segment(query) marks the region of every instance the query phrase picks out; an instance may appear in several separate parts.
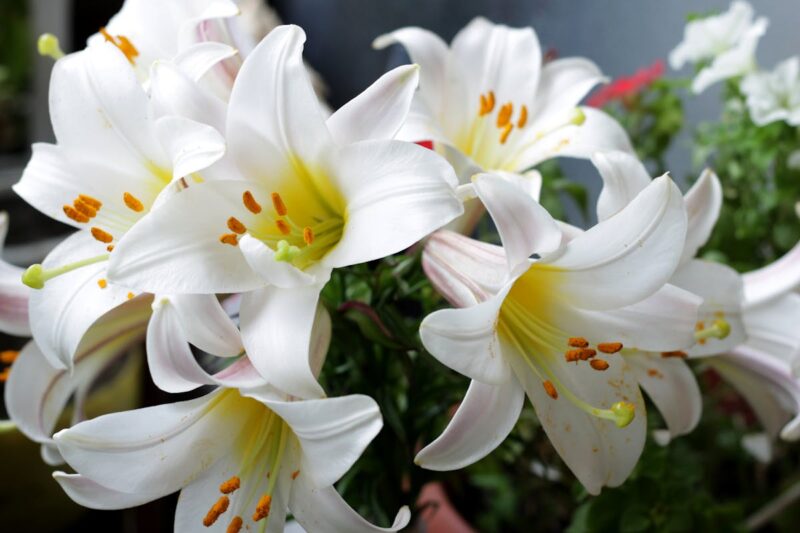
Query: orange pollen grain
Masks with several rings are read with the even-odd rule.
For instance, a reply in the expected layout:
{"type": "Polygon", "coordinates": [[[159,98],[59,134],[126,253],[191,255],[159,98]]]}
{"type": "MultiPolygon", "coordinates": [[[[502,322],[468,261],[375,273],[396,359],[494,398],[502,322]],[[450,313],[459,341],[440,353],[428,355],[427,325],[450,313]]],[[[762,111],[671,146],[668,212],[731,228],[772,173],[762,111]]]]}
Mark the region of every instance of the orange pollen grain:
{"type": "Polygon", "coordinates": [[[275,212],[280,216],[285,216],[288,212],[287,208],[279,193],[273,192],[271,194],[271,198],[275,212]]]}
{"type": "Polygon", "coordinates": [[[74,208],[79,212],[88,217],[93,218],[97,215],[97,211],[94,207],[89,204],[84,202],[78,198],[73,203],[74,208]]]}
{"type": "Polygon", "coordinates": [[[277,219],[275,222],[276,226],[280,232],[284,235],[288,235],[292,232],[288,224],[282,219],[277,219]]]}
{"type": "Polygon", "coordinates": [[[682,358],[687,358],[688,356],[686,352],[680,351],[668,351],[666,352],[662,352],[661,355],[664,358],[669,358],[673,357],[682,358]]]}
{"type": "Polygon", "coordinates": [[[572,350],[567,350],[565,353],[565,360],[568,362],[575,362],[579,360],[582,350],[578,349],[570,349],[572,350]]]}
{"type": "Polygon", "coordinates": [[[254,513],[252,517],[253,521],[258,521],[269,516],[272,497],[268,494],[264,494],[259,500],[254,513]]]}
{"type": "Polygon", "coordinates": [[[0,353],[0,361],[4,364],[12,364],[16,360],[19,355],[19,351],[13,350],[6,350],[1,352],[0,353]]]}
{"type": "Polygon", "coordinates": [[[81,194],[78,196],[78,200],[93,207],[95,210],[99,210],[102,206],[102,202],[88,195],[81,194]]]}
{"type": "Polygon", "coordinates": [[[523,105],[521,107],[520,113],[517,124],[517,128],[521,129],[525,126],[527,122],[528,114],[527,106],[523,105]]]}
{"type": "Polygon", "coordinates": [[[240,486],[240,478],[236,476],[232,476],[231,478],[220,485],[219,489],[221,493],[225,494],[229,494],[237,490],[240,486]]]}
{"type": "Polygon", "coordinates": [[[651,368],[647,370],[647,372],[648,376],[653,377],[662,377],[662,375],[660,371],[656,369],[652,368],[651,368]]]}
{"type": "Polygon", "coordinates": [[[66,216],[76,222],[81,223],[85,223],[89,221],[89,217],[79,212],[73,207],[69,205],[64,205],[63,210],[66,216]]]}
{"type": "Polygon", "coordinates": [[[498,128],[504,128],[510,121],[513,111],[513,104],[509,102],[500,107],[498,114],[496,123],[498,128]]]}
{"type": "Polygon", "coordinates": [[[608,342],[606,343],[599,343],[596,348],[601,352],[608,354],[618,353],[623,348],[623,344],[618,342],[608,342]]]}
{"type": "Polygon", "coordinates": [[[109,233],[98,227],[92,227],[91,232],[92,236],[97,240],[103,243],[109,243],[113,240],[113,236],[109,233]]]}
{"type": "Polygon", "coordinates": [[[229,234],[224,234],[219,237],[220,243],[227,244],[233,246],[237,246],[238,242],[236,233],[231,233],[229,234]]]}
{"type": "Polygon", "coordinates": [[[144,206],[142,202],[137,198],[130,193],[126,191],[123,195],[124,202],[127,207],[135,212],[141,212],[144,210],[144,206]]]}
{"type": "Polygon", "coordinates": [[[589,364],[592,368],[599,371],[604,371],[608,369],[609,367],[609,363],[603,360],[599,359],[592,359],[589,364]]]}
{"type": "Polygon", "coordinates": [[[229,504],[229,498],[226,496],[221,496],[217,502],[210,508],[203,521],[204,526],[209,527],[215,523],[219,516],[225,513],[228,508],[229,504]]]}
{"type": "Polygon", "coordinates": [[[505,126],[500,136],[500,143],[504,145],[513,129],[513,125],[509,121],[505,126]]]}
{"type": "Polygon", "coordinates": [[[97,281],[98,286],[102,289],[104,289],[106,288],[108,284],[106,279],[102,278],[97,281]]]}
{"type": "Polygon", "coordinates": [[[252,193],[248,190],[243,193],[243,204],[251,213],[255,214],[259,214],[262,210],[261,206],[255,199],[252,193]]]}
{"type": "Polygon", "coordinates": [[[569,337],[567,345],[574,348],[584,348],[588,347],[589,343],[585,338],[581,337],[569,337]]]}
{"type": "Polygon", "coordinates": [[[110,245],[106,247],[106,248],[108,252],[112,252],[114,249],[114,245],[110,245]]]}
{"type": "Polygon", "coordinates": [[[237,533],[241,530],[243,525],[243,519],[239,516],[235,516],[231,521],[226,529],[226,533],[237,533]]]}
{"type": "Polygon", "coordinates": [[[233,232],[237,234],[242,234],[246,232],[246,226],[240,221],[234,217],[230,217],[227,222],[227,227],[233,232]]]}
{"type": "Polygon", "coordinates": [[[311,245],[313,243],[314,239],[314,234],[312,228],[308,227],[305,227],[303,231],[303,237],[304,241],[307,245],[311,245]]]}
{"type": "Polygon", "coordinates": [[[129,292],[127,295],[127,299],[133,299],[135,296],[133,292],[129,292]]]}
{"type": "Polygon", "coordinates": [[[593,349],[587,348],[583,348],[585,349],[580,349],[580,351],[579,358],[583,361],[585,361],[595,356],[597,352],[593,349]]]}
{"type": "Polygon", "coordinates": [[[291,475],[291,477],[293,480],[297,478],[300,473],[300,470],[295,470],[291,475]]]}
{"type": "Polygon", "coordinates": [[[547,380],[543,382],[543,386],[546,392],[551,398],[556,399],[558,398],[558,394],[557,390],[551,381],[547,380]]]}

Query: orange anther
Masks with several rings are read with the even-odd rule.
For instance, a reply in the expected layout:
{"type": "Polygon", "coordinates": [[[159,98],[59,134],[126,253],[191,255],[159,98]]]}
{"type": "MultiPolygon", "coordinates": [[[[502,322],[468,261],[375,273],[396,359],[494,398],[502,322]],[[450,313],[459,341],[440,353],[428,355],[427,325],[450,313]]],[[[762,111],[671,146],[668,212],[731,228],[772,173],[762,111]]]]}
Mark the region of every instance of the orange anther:
{"type": "Polygon", "coordinates": [[[94,207],[89,204],[84,202],[78,198],[73,203],[74,208],[79,212],[88,217],[93,218],[97,215],[97,211],[94,207]]]}
{"type": "Polygon", "coordinates": [[[144,210],[144,206],[142,202],[137,198],[130,193],[126,191],[123,195],[123,199],[126,206],[130,209],[136,212],[141,212],[144,210]]]}
{"type": "Polygon", "coordinates": [[[662,352],[661,355],[664,358],[669,358],[673,357],[682,358],[687,358],[688,354],[686,352],[682,351],[668,351],[666,352],[662,352]]]}
{"type": "Polygon", "coordinates": [[[237,490],[240,486],[240,479],[236,476],[232,476],[231,478],[220,485],[219,489],[221,493],[225,494],[229,494],[237,490]]]}
{"type": "Polygon", "coordinates": [[[95,209],[95,210],[99,210],[102,206],[102,202],[88,195],[80,194],[77,199],[84,203],[89,205],[95,209]]]}
{"type": "Polygon", "coordinates": [[[238,234],[242,234],[246,232],[246,228],[244,224],[235,217],[230,217],[227,222],[227,227],[233,232],[238,234]]]}
{"type": "Polygon", "coordinates": [[[498,114],[496,123],[498,128],[503,128],[510,123],[510,120],[513,113],[513,103],[509,102],[500,107],[498,114]]]}
{"type": "Polygon", "coordinates": [[[569,337],[567,345],[574,348],[584,348],[588,347],[589,343],[585,338],[581,337],[569,337]]]}
{"type": "Polygon", "coordinates": [[[98,286],[102,289],[104,289],[106,288],[108,284],[106,279],[102,278],[97,281],[98,286]]]}
{"type": "Polygon", "coordinates": [[[224,234],[219,237],[219,241],[224,244],[232,245],[233,246],[237,246],[238,242],[236,234],[231,233],[229,234],[224,234]]]}
{"type": "Polygon", "coordinates": [[[243,525],[243,519],[239,516],[235,516],[231,521],[226,529],[226,533],[237,533],[241,530],[243,525]]]}
{"type": "Polygon", "coordinates": [[[597,352],[593,349],[587,348],[583,348],[585,349],[580,349],[580,353],[579,358],[584,361],[585,361],[595,356],[597,352]]]}
{"type": "Polygon", "coordinates": [[[623,344],[618,342],[608,342],[606,343],[599,343],[596,348],[601,352],[608,354],[618,353],[623,348],[623,344]]]}
{"type": "Polygon", "coordinates": [[[513,129],[513,124],[509,122],[505,126],[501,133],[500,138],[500,143],[504,145],[513,129]]]}
{"type": "Polygon", "coordinates": [[[104,243],[109,243],[113,240],[113,236],[99,227],[92,227],[91,232],[92,236],[97,240],[104,243]]]}
{"type": "Polygon", "coordinates": [[[0,382],[5,382],[8,380],[10,373],[10,367],[8,367],[0,371],[0,382]]]}
{"type": "Polygon", "coordinates": [[[292,232],[288,224],[282,219],[277,219],[275,222],[276,226],[280,232],[284,235],[288,235],[292,232]]]}
{"type": "Polygon", "coordinates": [[[292,472],[291,477],[293,480],[297,478],[300,473],[300,470],[295,470],[297,471],[292,472]]]}
{"type": "Polygon", "coordinates": [[[214,524],[219,517],[221,515],[226,511],[229,505],[229,498],[226,496],[221,496],[217,502],[210,508],[203,521],[204,526],[209,527],[214,524]]]}
{"type": "Polygon", "coordinates": [[[517,123],[517,128],[522,129],[526,124],[528,116],[528,111],[526,106],[522,104],[519,117],[517,123]]]}
{"type": "Polygon", "coordinates": [[[279,193],[278,192],[271,193],[271,198],[275,212],[280,216],[285,216],[288,212],[287,208],[279,193]]]}
{"type": "Polygon", "coordinates": [[[89,221],[89,217],[79,212],[73,207],[69,205],[64,205],[63,210],[66,216],[76,222],[81,223],[85,223],[89,221]]]}
{"type": "Polygon", "coordinates": [[[0,353],[0,361],[4,364],[12,364],[16,360],[19,355],[19,351],[13,350],[6,350],[1,352],[0,353]]]}
{"type": "Polygon", "coordinates": [[[568,362],[575,362],[579,360],[580,359],[580,355],[582,351],[581,349],[570,349],[572,350],[567,350],[565,353],[565,360],[568,362]]]}
{"type": "Polygon", "coordinates": [[[108,32],[105,27],[101,27],[99,31],[104,37],[109,42],[119,49],[126,57],[131,64],[135,64],[133,59],[138,56],[139,52],[130,41],[130,40],[123,36],[117,36],[116,38],[109,33],[108,32]]]}
{"type": "Polygon", "coordinates": [[[248,190],[243,193],[243,204],[251,213],[255,214],[259,214],[262,210],[261,206],[255,199],[252,193],[248,190]]]}
{"type": "Polygon", "coordinates": [[[479,97],[479,116],[483,116],[487,113],[488,101],[487,97],[483,94],[482,93],[479,97]]]}
{"type": "Polygon", "coordinates": [[[608,369],[609,367],[609,363],[603,360],[599,359],[592,359],[589,364],[592,368],[599,371],[604,371],[608,369]]]}
{"type": "Polygon", "coordinates": [[[551,398],[556,399],[558,398],[558,394],[557,390],[551,381],[547,380],[543,382],[543,386],[546,392],[551,398]]]}
{"type": "Polygon", "coordinates": [[[311,245],[313,243],[314,239],[314,234],[312,228],[308,227],[305,227],[303,231],[303,237],[304,241],[307,245],[311,245]]]}
{"type": "Polygon", "coordinates": [[[489,91],[487,94],[487,108],[486,113],[491,113],[493,110],[495,106],[496,102],[495,95],[493,91],[489,91]]]}
{"type": "Polygon", "coordinates": [[[254,513],[252,517],[253,521],[258,521],[269,516],[272,497],[268,494],[264,494],[259,500],[254,513]]]}

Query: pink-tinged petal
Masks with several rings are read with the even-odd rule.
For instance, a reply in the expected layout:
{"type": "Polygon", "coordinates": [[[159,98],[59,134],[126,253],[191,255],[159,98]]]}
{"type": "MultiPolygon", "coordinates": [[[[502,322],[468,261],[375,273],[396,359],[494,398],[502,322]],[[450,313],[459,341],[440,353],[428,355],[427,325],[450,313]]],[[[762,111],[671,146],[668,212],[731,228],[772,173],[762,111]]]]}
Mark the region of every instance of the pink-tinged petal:
{"type": "Polygon", "coordinates": [[[722,204],[722,189],[718,178],[712,170],[706,169],[685,196],[685,201],[688,220],[686,241],[683,252],[681,262],[684,263],[695,257],[699,249],[706,243],[712,232],[717,221],[722,204]]]}
{"type": "Polygon", "coordinates": [[[406,119],[419,81],[419,65],[399,67],[385,74],[359,95],[335,112],[327,121],[327,126],[336,143],[341,146],[365,140],[392,140],[406,119]]]}
{"type": "Polygon", "coordinates": [[[779,259],[771,264],[743,275],[746,305],[757,305],[782,294],[795,289],[800,283],[800,242],[779,259]]]}
{"type": "Polygon", "coordinates": [[[291,489],[290,509],[296,520],[308,531],[329,531],[355,533],[395,532],[404,528],[408,525],[411,515],[409,508],[404,506],[399,510],[392,525],[388,528],[378,527],[367,521],[351,508],[332,486],[316,488],[308,478],[301,473],[293,483],[291,489]]]}
{"type": "Polygon", "coordinates": [[[627,152],[617,151],[601,152],[592,155],[592,162],[600,174],[603,181],[603,188],[598,198],[597,207],[598,220],[605,220],[622,210],[626,206],[651,183],[651,178],[649,173],[637,156],[627,152]]]}
{"type": "Polygon", "coordinates": [[[474,178],[474,185],[478,195],[490,214],[498,230],[506,252],[509,272],[513,276],[528,268],[530,256],[534,254],[544,256],[557,250],[561,245],[562,234],[552,217],[527,191],[506,179],[489,174],[480,174],[474,178]]]}
{"type": "MultiPolygon", "coordinates": [[[[28,303],[31,290],[20,281],[24,270],[0,259],[0,331],[10,335],[21,336],[30,336],[30,328],[28,316],[28,303]]],[[[9,227],[9,218],[7,212],[0,212],[0,251],[3,248],[9,227]]]]}
{"type": "Polygon", "coordinates": [[[124,509],[139,506],[159,498],[161,494],[152,494],[145,492],[129,493],[113,490],[99,484],[79,474],[69,474],[58,471],[53,473],[53,477],[69,497],[75,502],[84,507],[102,510],[113,510],[124,509]]]}
{"type": "Polygon", "coordinates": [[[645,391],[659,410],[667,425],[671,438],[690,433],[696,426],[702,413],[702,399],[699,387],[693,373],[686,363],[679,358],[665,358],[658,354],[643,352],[635,352],[624,357],[638,380],[639,384],[645,391]]]}
{"type": "Polygon", "coordinates": [[[499,386],[485,384],[472,380],[469,388],[453,418],[439,437],[420,451],[415,458],[415,463],[424,468],[434,470],[454,470],[473,464],[490,453],[503,442],[515,425],[520,415],[524,400],[524,391],[515,378],[507,383],[499,386]]]}

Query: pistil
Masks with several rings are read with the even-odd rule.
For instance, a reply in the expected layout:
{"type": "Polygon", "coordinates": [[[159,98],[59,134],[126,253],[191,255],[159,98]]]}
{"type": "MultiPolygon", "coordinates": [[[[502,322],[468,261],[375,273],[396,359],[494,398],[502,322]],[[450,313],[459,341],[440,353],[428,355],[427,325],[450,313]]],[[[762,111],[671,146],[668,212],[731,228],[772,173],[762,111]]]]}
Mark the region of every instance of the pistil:
{"type": "Polygon", "coordinates": [[[97,256],[81,260],[65,265],[58,267],[46,269],[40,264],[31,265],[23,274],[21,279],[24,284],[35,289],[42,289],[49,280],[82,267],[102,262],[108,260],[110,254],[102,254],[97,256]]]}
{"type": "Polygon", "coordinates": [[[725,339],[730,333],[731,328],[729,322],[722,318],[717,318],[712,324],[711,326],[705,327],[704,323],[700,322],[699,323],[694,335],[697,342],[703,344],[709,338],[725,339]]]}

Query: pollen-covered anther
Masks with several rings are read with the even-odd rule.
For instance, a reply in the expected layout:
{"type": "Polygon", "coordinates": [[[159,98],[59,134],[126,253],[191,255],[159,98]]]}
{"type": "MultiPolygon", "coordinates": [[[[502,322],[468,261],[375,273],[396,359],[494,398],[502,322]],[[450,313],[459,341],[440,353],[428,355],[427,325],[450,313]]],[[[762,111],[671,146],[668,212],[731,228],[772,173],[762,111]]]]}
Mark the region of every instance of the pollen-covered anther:
{"type": "Polygon", "coordinates": [[[277,219],[275,222],[277,229],[284,235],[288,235],[291,233],[291,229],[287,222],[285,220],[281,219],[277,219]]]}
{"type": "Polygon", "coordinates": [[[97,214],[97,209],[91,205],[83,201],[79,198],[76,198],[73,203],[73,206],[77,211],[90,218],[94,218],[97,214]]]}
{"type": "Polygon", "coordinates": [[[314,240],[314,235],[313,231],[311,227],[305,227],[303,230],[303,238],[304,242],[308,245],[312,244],[314,240]]]}
{"type": "Polygon", "coordinates": [[[522,104],[520,111],[519,117],[517,123],[517,128],[521,129],[522,128],[526,125],[528,116],[528,111],[527,106],[523,105],[522,104]]]}
{"type": "Polygon", "coordinates": [[[221,515],[227,511],[230,502],[228,496],[221,496],[213,506],[211,507],[203,520],[203,526],[209,527],[213,525],[221,515]]]}
{"type": "Polygon", "coordinates": [[[583,361],[585,361],[590,359],[596,356],[597,352],[596,350],[589,348],[584,348],[579,350],[579,359],[583,361]]]}
{"type": "Polygon", "coordinates": [[[111,234],[98,227],[91,227],[91,233],[94,238],[99,241],[106,244],[112,242],[114,238],[111,234]]]}
{"type": "Polygon", "coordinates": [[[493,91],[489,91],[485,94],[480,94],[480,101],[479,116],[483,116],[488,114],[492,112],[495,106],[496,101],[495,96],[493,91]]]}
{"type": "Polygon", "coordinates": [[[236,233],[230,233],[228,234],[222,234],[219,238],[219,242],[223,244],[227,244],[233,246],[238,246],[238,241],[236,233]]]}
{"type": "Polygon", "coordinates": [[[66,216],[76,222],[80,223],[84,223],[89,222],[90,218],[84,214],[76,210],[73,206],[69,205],[64,205],[63,210],[66,216]]]}
{"type": "Polygon", "coordinates": [[[13,350],[5,350],[0,353],[0,361],[4,364],[10,365],[16,360],[19,355],[19,351],[13,350]]]}
{"type": "Polygon", "coordinates": [[[597,348],[601,353],[611,354],[616,353],[622,350],[623,344],[619,342],[606,342],[597,344],[597,348]]]}
{"type": "Polygon", "coordinates": [[[243,526],[243,519],[239,516],[235,516],[231,521],[226,529],[226,533],[239,533],[243,526]]]}
{"type": "Polygon", "coordinates": [[[139,56],[138,50],[129,39],[121,35],[113,36],[107,31],[105,27],[100,27],[99,32],[104,38],[120,50],[125,56],[131,64],[135,64],[135,58],[139,56]]]}
{"type": "Polygon", "coordinates": [[[271,200],[273,204],[273,207],[278,216],[284,216],[288,213],[288,209],[279,193],[273,192],[271,195],[271,200]]]}
{"type": "Polygon", "coordinates": [[[265,518],[269,516],[271,505],[272,497],[268,494],[264,494],[259,500],[256,507],[255,511],[252,517],[253,521],[258,521],[265,518]]]}
{"type": "Polygon", "coordinates": [[[123,196],[123,200],[126,206],[133,211],[138,213],[144,211],[144,206],[142,202],[137,198],[128,192],[124,192],[123,196]]]}
{"type": "Polygon", "coordinates": [[[589,364],[592,368],[599,371],[604,371],[608,369],[610,364],[606,361],[601,359],[592,359],[589,364]]]}
{"type": "Polygon", "coordinates": [[[251,191],[248,190],[243,193],[243,198],[242,196],[244,206],[253,214],[259,214],[262,210],[261,206],[255,199],[251,191]]]}
{"type": "Polygon", "coordinates": [[[500,142],[501,144],[505,144],[514,127],[512,123],[508,122],[505,126],[501,133],[500,138],[500,142]]]}
{"type": "Polygon", "coordinates": [[[230,217],[227,221],[227,227],[233,232],[237,234],[242,234],[246,232],[246,226],[240,221],[234,217],[230,217]]]}
{"type": "Polygon", "coordinates": [[[99,210],[103,205],[101,201],[94,198],[88,195],[80,194],[77,199],[86,204],[90,206],[96,210],[99,210]]]}
{"type": "Polygon", "coordinates": [[[568,362],[576,362],[580,359],[581,349],[570,349],[572,350],[567,350],[565,353],[565,360],[568,362]]]}
{"type": "Polygon", "coordinates": [[[575,348],[585,348],[589,346],[589,342],[585,338],[581,337],[570,337],[567,342],[568,346],[575,348]]]}
{"type": "Polygon", "coordinates": [[[10,375],[10,367],[8,367],[0,371],[0,382],[6,382],[8,379],[10,375]]]}
{"type": "Polygon", "coordinates": [[[547,380],[543,382],[543,389],[544,387],[546,393],[553,399],[557,399],[558,398],[558,394],[557,390],[551,381],[547,380]]]}
{"type": "Polygon", "coordinates": [[[509,102],[500,107],[498,114],[496,123],[498,128],[503,128],[510,123],[511,117],[513,113],[513,103],[509,102]]]}
{"type": "Polygon", "coordinates": [[[666,352],[662,352],[661,354],[662,358],[682,358],[684,359],[688,357],[687,353],[683,351],[668,351],[666,352]]]}
{"type": "Polygon", "coordinates": [[[232,476],[230,479],[222,483],[219,488],[220,492],[224,494],[229,494],[237,490],[240,486],[240,478],[237,476],[232,476]]]}

